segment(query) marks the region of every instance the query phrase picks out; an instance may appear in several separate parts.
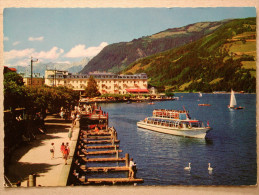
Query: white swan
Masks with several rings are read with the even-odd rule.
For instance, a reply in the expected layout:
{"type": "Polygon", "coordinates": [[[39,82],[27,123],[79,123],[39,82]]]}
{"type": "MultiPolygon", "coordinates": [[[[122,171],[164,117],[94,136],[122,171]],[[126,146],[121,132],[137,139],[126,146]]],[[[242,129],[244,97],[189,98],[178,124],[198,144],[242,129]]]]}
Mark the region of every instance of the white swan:
{"type": "Polygon", "coordinates": [[[208,171],[212,171],[213,169],[214,168],[210,167],[210,163],[208,163],[208,171]]]}
{"type": "Polygon", "coordinates": [[[191,163],[189,163],[189,166],[184,168],[184,170],[191,170],[191,163]]]}

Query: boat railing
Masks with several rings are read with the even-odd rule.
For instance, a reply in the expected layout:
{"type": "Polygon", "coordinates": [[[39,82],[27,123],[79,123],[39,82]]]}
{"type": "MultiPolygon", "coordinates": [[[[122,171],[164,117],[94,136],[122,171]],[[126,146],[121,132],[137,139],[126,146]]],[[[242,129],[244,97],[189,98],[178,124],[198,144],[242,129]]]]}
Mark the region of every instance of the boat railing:
{"type": "Polygon", "coordinates": [[[178,128],[178,129],[185,128],[183,129],[187,128],[189,129],[198,128],[205,128],[204,124],[200,121],[196,122],[182,121],[165,121],[167,120],[163,121],[162,119],[158,120],[160,119],[153,119],[149,118],[146,120],[145,118],[144,122],[148,123],[146,124],[151,124],[163,126],[167,127],[178,128]]]}

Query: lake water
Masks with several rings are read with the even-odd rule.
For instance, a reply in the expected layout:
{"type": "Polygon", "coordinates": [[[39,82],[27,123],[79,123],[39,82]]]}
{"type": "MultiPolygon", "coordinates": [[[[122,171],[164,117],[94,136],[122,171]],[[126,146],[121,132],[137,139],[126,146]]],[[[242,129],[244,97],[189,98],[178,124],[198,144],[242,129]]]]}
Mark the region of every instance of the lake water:
{"type": "Polygon", "coordinates": [[[118,138],[120,141],[120,149],[124,150],[120,156],[125,156],[125,153],[129,153],[130,157],[134,158],[138,168],[137,177],[145,179],[143,185],[252,185],[256,184],[257,175],[256,150],[256,94],[236,94],[237,104],[246,108],[242,110],[235,110],[231,111],[226,107],[229,104],[230,94],[205,94],[200,98],[194,93],[175,94],[180,97],[179,101],[171,101],[155,102],[155,105],[150,105],[146,103],[136,103],[128,104],[124,103],[112,104],[101,104],[103,110],[109,112],[109,126],[114,126],[118,133],[118,138]],[[186,138],[178,136],[170,135],[137,128],[136,123],[148,116],[151,116],[153,109],[183,109],[183,105],[189,111],[192,118],[201,119],[206,125],[208,120],[213,130],[208,133],[206,140],[193,138],[186,138]],[[209,107],[198,107],[199,103],[207,103],[213,105],[209,107]],[[213,173],[208,173],[208,162],[213,168],[213,173]],[[183,170],[191,162],[191,171],[183,170]]]}

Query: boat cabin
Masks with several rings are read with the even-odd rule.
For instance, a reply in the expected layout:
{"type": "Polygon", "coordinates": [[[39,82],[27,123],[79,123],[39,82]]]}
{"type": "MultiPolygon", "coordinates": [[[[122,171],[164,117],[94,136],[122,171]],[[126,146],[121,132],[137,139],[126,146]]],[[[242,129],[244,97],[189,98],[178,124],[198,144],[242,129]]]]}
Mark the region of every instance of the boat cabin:
{"type": "Polygon", "coordinates": [[[204,127],[204,123],[203,125],[202,121],[194,120],[190,120],[186,118],[187,119],[179,120],[169,120],[161,119],[150,117],[149,117],[144,120],[144,121],[149,124],[159,125],[164,126],[175,128],[202,128],[204,127]]]}

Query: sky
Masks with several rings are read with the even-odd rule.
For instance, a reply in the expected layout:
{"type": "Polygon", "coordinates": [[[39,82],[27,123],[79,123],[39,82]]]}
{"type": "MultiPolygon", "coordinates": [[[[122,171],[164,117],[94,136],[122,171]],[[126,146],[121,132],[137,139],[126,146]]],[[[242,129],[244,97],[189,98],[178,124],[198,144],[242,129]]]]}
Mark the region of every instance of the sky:
{"type": "Polygon", "coordinates": [[[30,63],[31,56],[35,59],[39,59],[39,62],[46,63],[50,62],[59,63],[69,63],[79,61],[86,57],[91,58],[98,54],[104,47],[112,43],[127,42],[140,37],[151,35],[169,28],[175,28],[198,22],[211,21],[217,21],[227,19],[239,18],[256,17],[256,9],[251,7],[231,7],[227,8],[220,7],[216,8],[8,8],[4,9],[4,64],[10,67],[19,65],[27,67],[30,63]]]}

